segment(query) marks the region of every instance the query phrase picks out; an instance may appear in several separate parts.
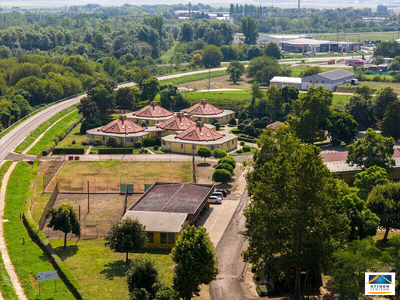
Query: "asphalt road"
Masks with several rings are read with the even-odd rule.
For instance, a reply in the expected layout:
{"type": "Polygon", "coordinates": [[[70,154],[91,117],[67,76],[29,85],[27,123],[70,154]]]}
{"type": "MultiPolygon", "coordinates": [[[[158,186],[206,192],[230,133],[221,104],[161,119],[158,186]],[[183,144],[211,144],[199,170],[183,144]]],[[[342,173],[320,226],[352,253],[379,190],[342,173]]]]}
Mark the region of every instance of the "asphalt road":
{"type": "Polygon", "coordinates": [[[241,232],[245,230],[245,218],[243,215],[243,210],[250,200],[246,190],[245,190],[238,206],[221,239],[218,244],[216,250],[216,254],[218,258],[220,271],[216,280],[211,283],[209,287],[211,298],[216,300],[223,299],[237,300],[250,299],[258,299],[251,295],[251,292],[247,289],[246,284],[241,277],[244,272],[246,265],[241,257],[241,253],[247,246],[241,232]]]}

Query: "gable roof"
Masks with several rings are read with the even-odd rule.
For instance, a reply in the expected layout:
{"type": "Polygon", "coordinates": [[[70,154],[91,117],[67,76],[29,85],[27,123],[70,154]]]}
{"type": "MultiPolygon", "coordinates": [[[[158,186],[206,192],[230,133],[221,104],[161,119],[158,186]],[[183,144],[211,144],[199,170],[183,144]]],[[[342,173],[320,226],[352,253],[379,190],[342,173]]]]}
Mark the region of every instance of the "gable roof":
{"type": "Polygon", "coordinates": [[[107,133],[113,133],[122,134],[135,133],[144,131],[143,127],[126,118],[126,116],[120,116],[118,119],[111,122],[101,127],[101,131],[107,133]]]}
{"type": "Polygon", "coordinates": [[[185,222],[187,218],[188,214],[184,213],[161,212],[145,211],[134,211],[128,210],[123,218],[131,217],[130,218],[134,219],[138,218],[141,224],[145,225],[145,232],[167,232],[180,233],[185,222]]]}
{"type": "Polygon", "coordinates": [[[196,124],[190,127],[183,132],[179,134],[175,137],[182,140],[193,141],[212,141],[217,140],[223,137],[223,135],[217,132],[210,129],[200,122],[197,122],[196,124]]]}
{"type": "Polygon", "coordinates": [[[267,128],[272,129],[270,130],[275,130],[277,129],[285,123],[278,121],[275,122],[268,125],[267,124],[267,128]]]}
{"type": "Polygon", "coordinates": [[[223,110],[219,109],[212,105],[208,103],[206,99],[202,99],[201,102],[196,104],[189,108],[184,111],[187,113],[193,115],[215,115],[219,114],[223,112],[223,110]]]}
{"type": "Polygon", "coordinates": [[[158,105],[157,106],[157,102],[153,101],[150,104],[137,111],[133,112],[133,115],[135,115],[139,117],[156,118],[172,116],[174,112],[171,112],[165,109],[158,105]]]}
{"type": "Polygon", "coordinates": [[[327,79],[332,80],[336,80],[348,77],[353,75],[354,77],[355,75],[355,74],[344,70],[342,69],[338,69],[326,72],[325,72],[318,74],[320,76],[327,79]]]}
{"type": "Polygon", "coordinates": [[[186,116],[181,112],[180,112],[175,116],[174,116],[158,125],[158,127],[164,129],[164,130],[183,131],[187,129],[192,126],[196,125],[196,123],[186,116]]]}

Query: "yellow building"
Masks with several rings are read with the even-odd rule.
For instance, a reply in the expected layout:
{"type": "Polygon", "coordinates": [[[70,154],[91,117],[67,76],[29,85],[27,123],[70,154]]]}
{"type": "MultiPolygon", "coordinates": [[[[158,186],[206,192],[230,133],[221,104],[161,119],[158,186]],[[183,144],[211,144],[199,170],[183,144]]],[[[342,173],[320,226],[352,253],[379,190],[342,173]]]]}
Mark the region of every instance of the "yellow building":
{"type": "Polygon", "coordinates": [[[205,124],[207,123],[211,124],[215,121],[217,121],[222,125],[228,124],[231,119],[235,117],[235,112],[231,110],[223,110],[219,109],[212,105],[208,103],[206,99],[202,99],[201,102],[196,104],[189,108],[183,111],[187,114],[191,115],[193,121],[199,121],[205,124]]]}
{"type": "Polygon", "coordinates": [[[167,120],[174,115],[174,113],[165,109],[160,106],[153,100],[150,104],[135,112],[127,114],[126,115],[127,118],[141,125],[145,122],[147,128],[149,126],[154,126],[159,123],[167,120]]]}
{"type": "Polygon", "coordinates": [[[205,146],[212,150],[219,149],[224,150],[227,152],[231,151],[237,148],[237,136],[230,134],[222,134],[211,129],[206,126],[201,122],[197,122],[196,125],[192,126],[183,132],[182,132],[177,135],[168,135],[162,138],[162,146],[167,150],[176,153],[182,153],[189,154],[196,153],[199,147],[205,146]]]}
{"type": "Polygon", "coordinates": [[[189,225],[194,224],[202,211],[207,208],[207,201],[214,191],[214,186],[209,184],[174,183],[160,182],[155,182],[127,211],[124,217],[136,218],[144,225],[149,241],[146,247],[167,248],[173,248],[182,231],[189,225]]]}
{"type": "Polygon", "coordinates": [[[101,144],[106,144],[108,139],[111,137],[115,138],[120,144],[126,147],[133,147],[136,141],[143,141],[143,138],[150,137],[150,134],[141,126],[137,124],[130,120],[126,120],[126,116],[120,116],[119,119],[115,120],[104,126],[92,129],[86,131],[87,139],[88,142],[91,143],[96,139],[100,140],[101,144]]]}

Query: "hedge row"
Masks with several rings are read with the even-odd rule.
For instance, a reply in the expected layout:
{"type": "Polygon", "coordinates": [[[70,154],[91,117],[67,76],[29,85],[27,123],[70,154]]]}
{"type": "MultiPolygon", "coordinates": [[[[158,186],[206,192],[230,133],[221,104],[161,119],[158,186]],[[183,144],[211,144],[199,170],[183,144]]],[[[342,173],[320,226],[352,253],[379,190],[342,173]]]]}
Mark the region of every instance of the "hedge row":
{"type": "Polygon", "coordinates": [[[133,148],[99,148],[98,150],[98,154],[133,154],[133,148]]]}
{"type": "Polygon", "coordinates": [[[238,140],[241,141],[242,141],[254,143],[256,142],[256,139],[254,138],[240,137],[239,135],[238,140]]]}
{"type": "Polygon", "coordinates": [[[53,154],[85,154],[85,149],[83,148],[55,148],[53,152],[53,154]]]}
{"type": "Polygon", "coordinates": [[[61,260],[54,250],[43,232],[39,230],[39,228],[32,218],[30,209],[33,196],[33,184],[35,180],[38,165],[38,161],[35,161],[33,168],[31,182],[31,187],[26,198],[26,203],[22,216],[22,220],[25,227],[32,241],[36,243],[44,253],[47,259],[53,267],[57,272],[57,274],[69,290],[74,297],[79,300],[84,300],[76,287],[78,284],[74,277],[72,275],[67,267],[65,267],[61,260]]]}

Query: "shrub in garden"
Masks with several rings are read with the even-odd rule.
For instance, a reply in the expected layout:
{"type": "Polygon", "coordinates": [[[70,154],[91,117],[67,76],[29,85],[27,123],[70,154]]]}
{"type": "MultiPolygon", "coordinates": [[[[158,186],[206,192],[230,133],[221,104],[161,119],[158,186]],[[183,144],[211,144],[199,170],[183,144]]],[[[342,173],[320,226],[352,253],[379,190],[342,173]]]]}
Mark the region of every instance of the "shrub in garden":
{"type": "Polygon", "coordinates": [[[254,133],[254,127],[251,125],[247,125],[244,129],[244,133],[248,135],[253,135],[254,133]]]}
{"type": "Polygon", "coordinates": [[[269,117],[268,116],[264,116],[262,119],[262,122],[270,123],[271,121],[269,117]]]}
{"type": "Polygon", "coordinates": [[[160,146],[162,145],[162,141],[160,137],[156,137],[155,140],[155,145],[160,146]]]}
{"type": "Polygon", "coordinates": [[[119,144],[116,138],[110,137],[109,137],[106,144],[109,147],[116,148],[120,145],[119,144]]]}
{"type": "Polygon", "coordinates": [[[261,136],[262,130],[260,128],[256,128],[254,131],[254,132],[253,136],[258,137],[260,134],[261,136]]]}
{"type": "Polygon", "coordinates": [[[218,164],[215,169],[217,170],[218,169],[223,169],[228,170],[232,175],[233,173],[233,168],[230,164],[226,163],[220,163],[222,164],[218,164]]]}
{"type": "Polygon", "coordinates": [[[250,152],[251,150],[250,146],[246,145],[242,147],[243,152],[250,152]]]}
{"type": "Polygon", "coordinates": [[[241,123],[240,123],[237,128],[239,129],[237,130],[243,131],[245,127],[245,124],[241,123]]]}
{"type": "Polygon", "coordinates": [[[81,145],[83,146],[87,146],[88,144],[88,142],[84,140],[85,141],[81,141],[81,145]]]}
{"type": "Polygon", "coordinates": [[[244,152],[240,149],[236,151],[236,153],[241,154],[244,152]]]}
{"type": "Polygon", "coordinates": [[[227,156],[227,155],[226,151],[219,149],[215,149],[213,153],[214,158],[218,159],[227,156]]]}
{"type": "Polygon", "coordinates": [[[236,125],[237,123],[235,118],[233,118],[229,121],[229,125],[236,125]]]}
{"type": "Polygon", "coordinates": [[[146,122],[142,122],[141,125],[143,128],[146,128],[147,126],[146,122]]]}
{"type": "Polygon", "coordinates": [[[217,131],[219,131],[221,126],[219,122],[217,122],[213,125],[215,126],[217,131]]]}
{"type": "Polygon", "coordinates": [[[213,181],[222,183],[226,183],[230,181],[231,181],[232,177],[231,173],[227,170],[223,169],[216,169],[213,174],[212,177],[213,181]]]}
{"type": "Polygon", "coordinates": [[[102,142],[98,139],[94,139],[93,144],[95,146],[99,146],[101,143],[102,142]]]}
{"type": "Polygon", "coordinates": [[[154,146],[153,148],[155,151],[158,150],[159,147],[158,146],[154,146]]]}
{"type": "Polygon", "coordinates": [[[254,118],[252,121],[252,123],[258,123],[261,121],[257,118],[254,118]]]}
{"type": "Polygon", "coordinates": [[[76,141],[74,140],[73,139],[71,144],[74,145],[76,144],[76,141]]]}
{"type": "Polygon", "coordinates": [[[155,145],[156,143],[155,139],[149,137],[145,137],[143,140],[143,146],[146,147],[150,147],[155,145]]]}
{"type": "Polygon", "coordinates": [[[245,144],[244,140],[243,142],[242,140],[240,143],[240,146],[244,146],[245,144]]]}
{"type": "Polygon", "coordinates": [[[142,148],[143,143],[140,141],[136,141],[134,147],[137,149],[142,148]]]}
{"type": "Polygon", "coordinates": [[[229,163],[235,170],[236,164],[236,160],[231,156],[228,156],[221,158],[218,162],[217,164],[225,163],[229,163]]]}
{"type": "Polygon", "coordinates": [[[249,123],[249,120],[247,119],[242,122],[246,125],[250,124],[249,123]]]}

